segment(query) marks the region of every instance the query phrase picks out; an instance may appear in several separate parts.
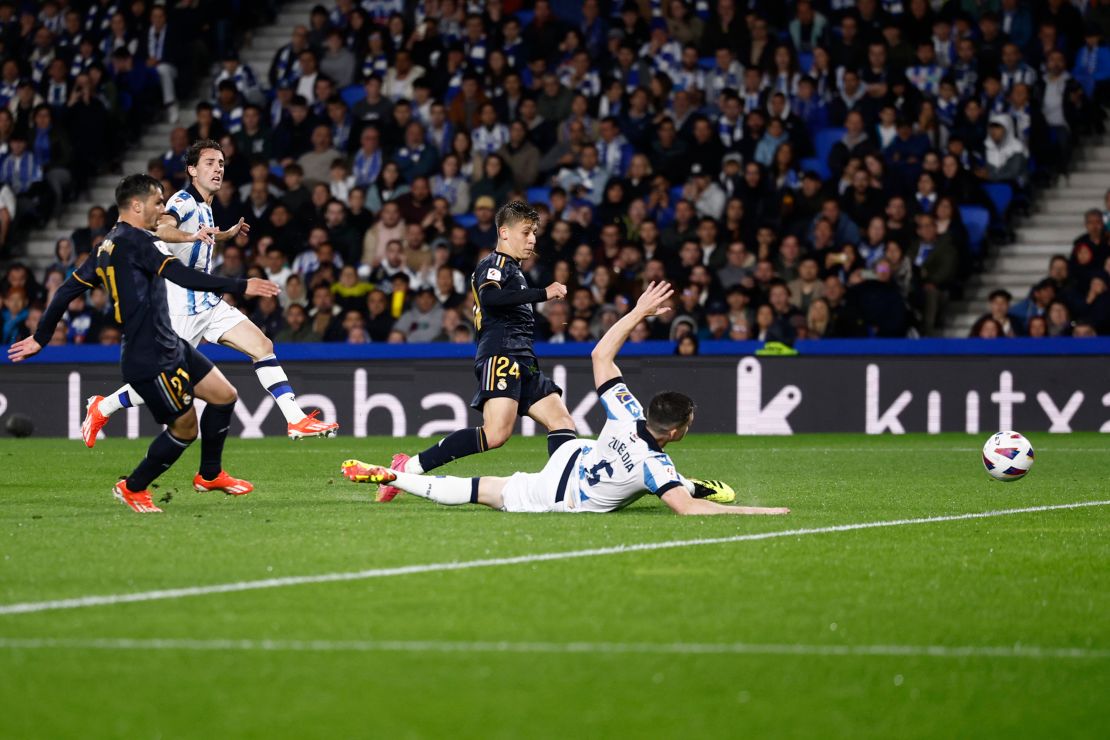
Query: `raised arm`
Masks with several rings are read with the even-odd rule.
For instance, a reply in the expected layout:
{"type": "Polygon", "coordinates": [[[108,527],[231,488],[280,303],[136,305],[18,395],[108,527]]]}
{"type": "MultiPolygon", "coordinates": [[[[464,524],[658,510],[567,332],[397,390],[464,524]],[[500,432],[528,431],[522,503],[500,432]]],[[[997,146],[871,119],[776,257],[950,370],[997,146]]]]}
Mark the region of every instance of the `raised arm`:
{"type": "Polygon", "coordinates": [[[660,315],[670,310],[664,303],[674,292],[669,283],[665,282],[651,283],[640,297],[634,307],[623,317],[614,324],[597,343],[591,354],[594,377],[595,388],[599,388],[607,382],[622,375],[615,363],[615,359],[627,338],[638,323],[649,317],[660,315]]]}

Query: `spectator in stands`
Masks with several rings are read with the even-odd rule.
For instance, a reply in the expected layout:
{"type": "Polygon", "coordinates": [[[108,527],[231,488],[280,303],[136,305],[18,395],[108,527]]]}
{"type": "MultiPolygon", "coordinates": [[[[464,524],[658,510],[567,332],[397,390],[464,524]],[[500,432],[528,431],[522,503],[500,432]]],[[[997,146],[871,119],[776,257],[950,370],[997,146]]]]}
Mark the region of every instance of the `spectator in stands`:
{"type": "Polygon", "coordinates": [[[954,245],[949,237],[939,235],[934,217],[929,214],[922,214],[917,219],[917,238],[910,250],[909,255],[920,276],[922,284],[922,332],[930,336],[938,327],[938,318],[943,304],[958,273],[959,257],[954,245]]]}
{"type": "Polygon", "coordinates": [[[1056,299],[1056,284],[1051,278],[1044,278],[1031,288],[1029,297],[1013,306],[1011,312],[1026,328],[1028,334],[1033,337],[1032,321],[1033,317],[1045,317],[1048,307],[1056,299]]]}
{"type": "Polygon", "coordinates": [[[415,290],[413,306],[398,318],[394,326],[394,331],[400,331],[405,335],[407,342],[427,342],[434,341],[441,330],[443,325],[445,309],[436,301],[434,290],[429,286],[423,286],[415,290]]]}
{"type": "Polygon", "coordinates": [[[272,339],[277,343],[291,343],[318,342],[322,341],[322,336],[314,331],[312,327],[308,322],[309,316],[305,309],[302,305],[295,303],[286,307],[284,315],[284,325],[272,339]]]}
{"type": "MultiPolygon", "coordinates": [[[[991,292],[989,299],[989,311],[976,322],[976,326],[988,318],[998,326],[998,336],[1009,337],[1018,336],[1022,330],[1015,317],[1011,315],[1012,295],[1004,289],[998,289],[991,292]]],[[[979,336],[978,330],[973,327],[970,336],[979,336]]]]}
{"type": "Polygon", "coordinates": [[[1103,270],[1107,259],[1110,255],[1110,235],[1105,230],[1101,212],[1097,209],[1089,209],[1084,216],[1086,232],[1074,240],[1068,268],[1069,273],[1079,291],[1085,292],[1092,275],[1103,270]]]}
{"type": "Polygon", "coordinates": [[[1006,336],[1002,325],[995,319],[991,315],[980,317],[973,325],[969,333],[970,338],[994,339],[1006,336]]]}

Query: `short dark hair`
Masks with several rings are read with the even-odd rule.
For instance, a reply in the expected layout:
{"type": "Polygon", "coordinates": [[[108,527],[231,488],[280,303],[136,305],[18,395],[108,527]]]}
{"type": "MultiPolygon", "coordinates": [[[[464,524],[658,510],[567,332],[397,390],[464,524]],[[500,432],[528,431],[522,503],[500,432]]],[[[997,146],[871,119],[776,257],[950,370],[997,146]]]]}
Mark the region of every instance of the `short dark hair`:
{"type": "Polygon", "coordinates": [[[696,407],[694,401],[684,394],[672,391],[667,391],[656,394],[651,400],[647,413],[647,424],[656,431],[663,432],[669,432],[688,423],[696,407]]]}
{"type": "Polygon", "coordinates": [[[144,198],[153,192],[162,190],[162,185],[158,180],[145,173],[140,173],[124,177],[116,187],[115,196],[117,206],[121,209],[125,208],[132,200],[144,198]]]}
{"type": "Polygon", "coordinates": [[[498,230],[504,226],[510,227],[522,222],[539,225],[539,214],[528,204],[522,201],[511,201],[498,210],[495,217],[495,225],[498,230]]]}
{"type": "Polygon", "coordinates": [[[1012,302],[1012,294],[1008,291],[1004,289],[996,289],[989,294],[988,300],[992,301],[997,298],[1004,298],[1008,302],[1012,302]]]}
{"type": "Polygon", "coordinates": [[[199,139],[190,145],[186,152],[185,162],[187,167],[194,167],[198,165],[201,153],[206,149],[213,149],[223,154],[222,146],[217,141],[210,139],[199,139]]]}

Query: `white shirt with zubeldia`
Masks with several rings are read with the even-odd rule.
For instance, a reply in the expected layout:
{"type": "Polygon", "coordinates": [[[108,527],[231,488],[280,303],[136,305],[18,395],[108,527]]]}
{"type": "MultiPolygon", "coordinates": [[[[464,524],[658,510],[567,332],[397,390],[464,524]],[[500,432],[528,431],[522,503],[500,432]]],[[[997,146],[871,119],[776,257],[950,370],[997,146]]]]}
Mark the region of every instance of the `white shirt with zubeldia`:
{"type": "MultiPolygon", "coordinates": [[[[190,235],[205,226],[215,226],[212,210],[195,188],[191,185],[174,193],[167,204],[166,213],[177,219],[177,229],[190,235]]],[[[167,281],[168,304],[171,316],[194,316],[212,309],[221,302],[221,297],[213,293],[191,290],[167,281]]],[[[168,243],[158,242],[160,249],[168,255],[175,257],[188,267],[210,274],[214,268],[214,246],[197,241],[181,243],[168,243]]]]}

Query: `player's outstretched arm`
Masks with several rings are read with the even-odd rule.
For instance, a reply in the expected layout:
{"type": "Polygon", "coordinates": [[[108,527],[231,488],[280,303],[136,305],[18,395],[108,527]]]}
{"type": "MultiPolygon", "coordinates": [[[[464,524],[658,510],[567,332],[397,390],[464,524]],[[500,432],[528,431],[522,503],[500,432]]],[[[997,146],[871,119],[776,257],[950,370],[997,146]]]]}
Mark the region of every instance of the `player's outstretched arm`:
{"type": "Polygon", "coordinates": [[[160,271],[161,275],[168,280],[188,289],[222,293],[244,294],[248,297],[275,296],[280,293],[280,288],[273,282],[258,278],[243,279],[239,278],[229,278],[211,275],[186,267],[175,258],[166,258],[160,271]]]}
{"type": "Polygon", "coordinates": [[[241,217],[238,223],[234,226],[226,230],[220,231],[214,235],[215,241],[219,243],[234,239],[240,232],[244,234],[249,234],[250,230],[250,225],[241,217]]]}
{"type": "Polygon", "coordinates": [[[199,241],[207,245],[214,244],[217,236],[220,232],[217,228],[208,226],[202,227],[193,233],[188,233],[178,229],[176,220],[173,215],[164,214],[159,219],[155,232],[156,237],[164,242],[175,243],[191,243],[199,241]]]}
{"type": "Polygon", "coordinates": [[[10,346],[8,350],[9,360],[14,363],[22,361],[38,353],[50,340],[58,323],[73,300],[95,285],[96,279],[95,274],[95,261],[89,258],[59,287],[49,305],[40,318],[35,334],[10,346]]]}
{"type": "Polygon", "coordinates": [[[790,508],[780,507],[756,507],[725,505],[703,499],[694,499],[684,486],[677,486],[664,493],[661,497],[662,501],[677,514],[682,515],[781,515],[790,513],[790,508]]]}
{"type": "Polygon", "coordinates": [[[599,388],[608,381],[621,375],[620,371],[615,363],[615,359],[627,338],[638,323],[647,318],[665,313],[671,309],[662,305],[674,292],[669,283],[664,281],[659,283],[650,283],[633,308],[623,317],[614,324],[597,343],[591,354],[594,376],[595,388],[599,388]]]}

